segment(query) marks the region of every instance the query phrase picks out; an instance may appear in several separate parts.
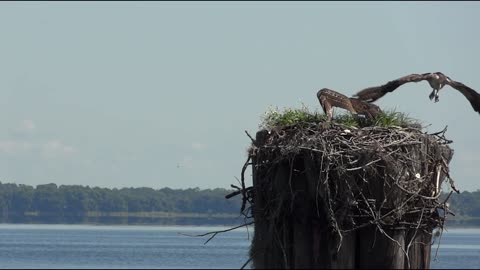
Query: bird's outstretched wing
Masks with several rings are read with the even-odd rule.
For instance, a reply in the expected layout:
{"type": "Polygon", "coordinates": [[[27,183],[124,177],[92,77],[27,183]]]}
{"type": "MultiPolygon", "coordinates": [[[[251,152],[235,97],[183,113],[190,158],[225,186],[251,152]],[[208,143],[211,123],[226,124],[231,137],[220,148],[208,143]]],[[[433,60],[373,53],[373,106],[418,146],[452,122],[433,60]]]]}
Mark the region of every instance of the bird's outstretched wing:
{"type": "Polygon", "coordinates": [[[468,99],[471,104],[471,105],[476,112],[480,113],[480,94],[478,93],[474,90],[460,82],[459,82],[449,79],[450,80],[446,83],[449,85],[460,92],[468,99]]]}
{"type": "Polygon", "coordinates": [[[386,94],[393,91],[403,84],[410,82],[419,82],[427,79],[430,73],[423,74],[413,74],[405,76],[395,80],[390,81],[383,85],[379,86],[370,87],[362,90],[357,93],[352,97],[354,97],[366,102],[373,102],[377,100],[386,94]]]}

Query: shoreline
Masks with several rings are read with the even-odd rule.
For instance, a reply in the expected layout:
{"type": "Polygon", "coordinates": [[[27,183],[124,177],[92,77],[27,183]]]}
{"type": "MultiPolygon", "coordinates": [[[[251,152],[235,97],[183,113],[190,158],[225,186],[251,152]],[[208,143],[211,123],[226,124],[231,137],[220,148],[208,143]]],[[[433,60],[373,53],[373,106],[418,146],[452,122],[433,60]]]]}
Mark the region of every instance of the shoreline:
{"type": "MultiPolygon", "coordinates": [[[[161,218],[161,220],[142,220],[128,218],[124,218],[119,222],[115,222],[115,220],[109,220],[105,221],[99,220],[94,220],[79,222],[64,222],[60,221],[56,222],[52,221],[16,222],[1,222],[0,226],[4,226],[9,225],[13,226],[18,225],[33,225],[31,226],[42,225],[77,226],[117,226],[132,227],[136,226],[147,227],[220,227],[229,228],[241,225],[245,223],[244,218],[209,218],[205,219],[201,218],[161,218]]],[[[451,229],[480,229],[480,223],[476,220],[462,220],[454,221],[450,220],[445,223],[444,228],[447,231],[451,229]]],[[[255,225],[250,225],[249,228],[253,229],[255,225]]]]}

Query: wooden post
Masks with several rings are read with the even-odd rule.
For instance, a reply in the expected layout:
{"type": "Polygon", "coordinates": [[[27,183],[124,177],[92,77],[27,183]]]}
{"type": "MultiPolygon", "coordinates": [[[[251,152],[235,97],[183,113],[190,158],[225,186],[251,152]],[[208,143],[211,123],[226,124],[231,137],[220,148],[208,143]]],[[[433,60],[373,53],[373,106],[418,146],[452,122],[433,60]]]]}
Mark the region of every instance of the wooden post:
{"type": "MultiPolygon", "coordinates": [[[[388,218],[381,222],[364,222],[362,226],[350,230],[339,217],[347,217],[347,221],[357,222],[361,223],[362,219],[357,202],[345,201],[335,205],[352,205],[347,207],[332,207],[331,200],[335,194],[358,191],[371,206],[362,205],[366,210],[370,206],[372,211],[379,211],[378,216],[389,216],[388,211],[416,198],[398,186],[390,185],[382,178],[382,174],[388,175],[399,174],[398,181],[417,177],[422,181],[438,179],[442,182],[445,177],[445,173],[435,176],[436,164],[421,163],[427,156],[436,155],[449,163],[454,153],[447,145],[436,145],[428,135],[424,135],[422,144],[409,147],[409,156],[412,160],[411,168],[425,177],[413,176],[386,155],[377,172],[377,177],[368,179],[367,184],[360,176],[366,172],[362,169],[357,171],[359,176],[344,181],[337,181],[334,186],[327,183],[340,179],[335,178],[325,179],[321,178],[321,170],[329,170],[318,166],[315,155],[312,151],[294,156],[276,156],[280,161],[272,162],[271,158],[258,153],[252,157],[253,187],[253,200],[252,211],[255,224],[254,236],[250,252],[254,268],[273,268],[277,269],[302,268],[395,269],[399,268],[426,269],[430,268],[431,236],[433,228],[423,223],[422,216],[432,213],[395,213],[402,216],[402,220],[389,223],[388,218]],[[360,186],[361,190],[354,190],[349,184],[360,186]],[[401,226],[402,221],[410,226],[401,226]],[[418,226],[414,229],[416,223],[418,219],[418,226]]],[[[259,149],[268,144],[269,132],[259,131],[256,137],[256,144],[259,149]]],[[[329,175],[340,175],[340,172],[331,169],[329,175]]],[[[423,194],[435,195],[435,188],[423,194]]],[[[373,162],[368,159],[362,161],[364,165],[373,162]]]]}

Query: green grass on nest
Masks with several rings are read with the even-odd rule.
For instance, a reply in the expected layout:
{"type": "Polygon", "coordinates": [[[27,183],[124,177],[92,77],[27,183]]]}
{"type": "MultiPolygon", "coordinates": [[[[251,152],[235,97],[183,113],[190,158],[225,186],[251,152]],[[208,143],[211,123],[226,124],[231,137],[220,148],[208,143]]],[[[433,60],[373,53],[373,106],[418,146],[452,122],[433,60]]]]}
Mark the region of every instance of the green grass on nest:
{"type": "MultiPolygon", "coordinates": [[[[304,105],[300,108],[286,108],[281,111],[277,108],[270,107],[265,113],[259,128],[270,129],[274,127],[296,125],[325,122],[327,117],[323,112],[321,113],[317,111],[311,111],[304,105]]],[[[393,110],[386,110],[374,119],[368,120],[364,118],[355,116],[348,112],[339,114],[334,114],[333,121],[335,123],[357,128],[371,126],[388,127],[399,126],[403,127],[408,126],[418,126],[421,124],[416,120],[407,116],[407,114],[393,110]]]]}

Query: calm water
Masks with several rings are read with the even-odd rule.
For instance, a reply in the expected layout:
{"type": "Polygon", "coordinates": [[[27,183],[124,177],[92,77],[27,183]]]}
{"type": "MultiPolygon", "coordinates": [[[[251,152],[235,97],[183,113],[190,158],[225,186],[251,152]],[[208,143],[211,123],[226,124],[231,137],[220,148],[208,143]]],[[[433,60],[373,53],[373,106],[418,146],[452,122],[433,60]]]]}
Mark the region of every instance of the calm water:
{"type": "MultiPolygon", "coordinates": [[[[0,224],[0,268],[211,268],[240,268],[247,259],[247,254],[250,242],[248,233],[245,229],[219,234],[205,246],[204,243],[209,237],[195,238],[184,236],[178,233],[191,234],[202,234],[213,230],[226,229],[222,227],[187,227],[183,226],[171,227],[141,226],[99,226],[77,225],[12,225],[0,224]]],[[[437,260],[432,262],[432,268],[480,268],[480,229],[451,229],[443,234],[437,260]]],[[[436,244],[433,248],[433,257],[436,250],[436,244]]]]}

